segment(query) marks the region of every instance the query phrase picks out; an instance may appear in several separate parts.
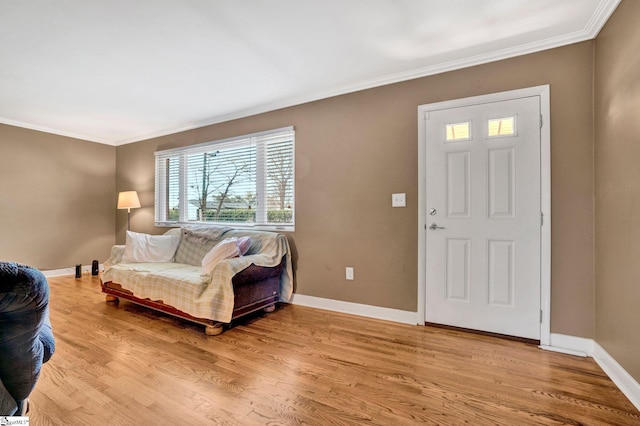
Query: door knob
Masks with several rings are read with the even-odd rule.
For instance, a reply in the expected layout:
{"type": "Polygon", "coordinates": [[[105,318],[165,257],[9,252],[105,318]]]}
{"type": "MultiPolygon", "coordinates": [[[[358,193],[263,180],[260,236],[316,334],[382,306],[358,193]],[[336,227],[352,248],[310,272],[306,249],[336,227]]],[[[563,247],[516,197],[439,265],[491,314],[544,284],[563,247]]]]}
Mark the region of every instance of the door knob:
{"type": "Polygon", "coordinates": [[[444,229],[446,228],[442,227],[438,226],[436,223],[431,223],[429,227],[430,230],[444,229]]]}

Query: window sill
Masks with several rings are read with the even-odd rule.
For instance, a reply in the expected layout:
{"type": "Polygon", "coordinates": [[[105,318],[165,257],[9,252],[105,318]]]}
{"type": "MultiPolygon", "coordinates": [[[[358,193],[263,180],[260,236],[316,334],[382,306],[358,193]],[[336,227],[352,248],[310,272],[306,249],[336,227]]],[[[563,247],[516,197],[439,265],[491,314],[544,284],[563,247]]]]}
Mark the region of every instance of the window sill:
{"type": "Polygon", "coordinates": [[[157,227],[172,227],[195,226],[205,227],[209,226],[222,227],[229,227],[235,229],[257,230],[277,232],[295,232],[295,225],[277,225],[273,224],[259,225],[250,225],[239,223],[223,223],[201,222],[196,221],[188,222],[156,222],[153,223],[157,227]]]}

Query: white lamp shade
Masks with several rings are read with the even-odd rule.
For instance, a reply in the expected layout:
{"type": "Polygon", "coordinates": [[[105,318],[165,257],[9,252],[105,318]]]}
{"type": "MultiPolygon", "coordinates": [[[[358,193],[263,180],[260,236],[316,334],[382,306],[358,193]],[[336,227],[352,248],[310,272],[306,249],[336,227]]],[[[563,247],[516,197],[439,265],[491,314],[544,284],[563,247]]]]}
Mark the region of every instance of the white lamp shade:
{"type": "Polygon", "coordinates": [[[136,191],[124,191],[119,193],[117,207],[117,209],[141,208],[141,205],[136,191]]]}

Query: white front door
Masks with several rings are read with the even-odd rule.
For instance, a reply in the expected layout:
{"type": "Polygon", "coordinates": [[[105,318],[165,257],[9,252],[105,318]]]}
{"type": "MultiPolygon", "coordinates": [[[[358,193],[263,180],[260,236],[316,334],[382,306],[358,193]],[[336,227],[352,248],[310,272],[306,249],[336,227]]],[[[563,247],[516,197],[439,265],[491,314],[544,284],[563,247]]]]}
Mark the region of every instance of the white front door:
{"type": "Polygon", "coordinates": [[[541,131],[539,95],[446,109],[427,110],[424,116],[426,167],[426,321],[436,323],[540,340],[541,304],[541,131]]]}

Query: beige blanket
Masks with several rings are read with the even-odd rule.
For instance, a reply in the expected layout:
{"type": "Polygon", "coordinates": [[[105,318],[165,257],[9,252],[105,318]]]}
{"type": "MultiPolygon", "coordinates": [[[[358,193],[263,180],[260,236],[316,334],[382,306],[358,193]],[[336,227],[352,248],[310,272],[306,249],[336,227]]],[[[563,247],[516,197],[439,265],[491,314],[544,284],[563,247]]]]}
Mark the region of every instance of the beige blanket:
{"type": "Polygon", "coordinates": [[[234,302],[232,279],[234,275],[252,264],[259,266],[272,267],[279,265],[285,255],[285,267],[282,272],[280,293],[282,301],[289,302],[293,291],[293,277],[290,248],[286,237],[280,233],[275,237],[259,232],[230,231],[223,236],[251,235],[252,245],[250,251],[259,253],[221,261],[209,276],[201,276],[201,267],[172,263],[120,263],[125,246],[114,246],[109,260],[105,262],[105,269],[101,278],[103,282],[112,282],[120,284],[139,298],[147,298],[155,301],[160,300],[167,304],[192,316],[227,323],[231,321],[234,302]]]}

